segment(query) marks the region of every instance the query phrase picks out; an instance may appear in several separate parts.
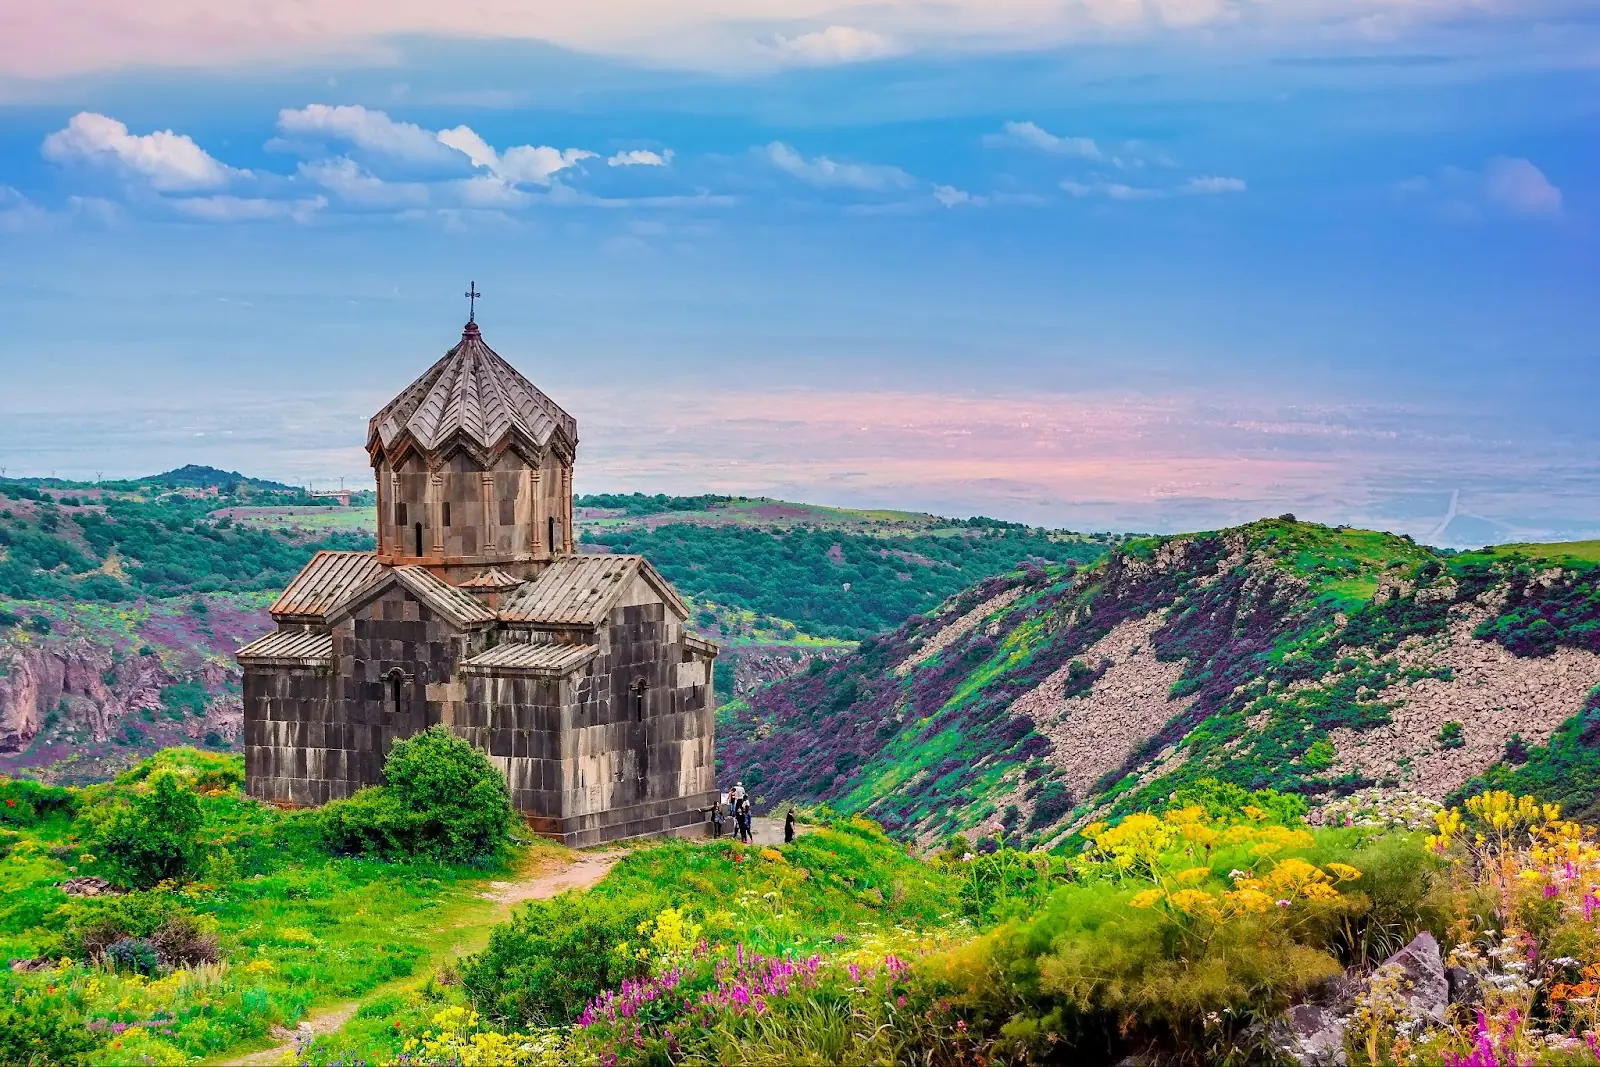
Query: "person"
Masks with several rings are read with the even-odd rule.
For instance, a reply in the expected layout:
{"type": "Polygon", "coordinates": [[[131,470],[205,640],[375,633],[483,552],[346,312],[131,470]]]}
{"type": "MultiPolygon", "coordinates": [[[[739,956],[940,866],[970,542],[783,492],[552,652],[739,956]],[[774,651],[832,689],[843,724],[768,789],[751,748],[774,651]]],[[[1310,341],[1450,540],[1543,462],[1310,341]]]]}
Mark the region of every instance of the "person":
{"type": "Polygon", "coordinates": [[[786,844],[790,844],[794,842],[796,834],[796,815],[795,808],[791,805],[787,810],[785,819],[784,832],[784,840],[786,844]]]}
{"type": "Polygon", "coordinates": [[[720,839],[724,822],[722,797],[719,797],[713,804],[710,810],[712,833],[713,839],[720,839]]]}
{"type": "Polygon", "coordinates": [[[738,806],[740,831],[745,844],[753,843],[753,837],[751,824],[752,820],[751,802],[747,796],[741,796],[738,806]]]}

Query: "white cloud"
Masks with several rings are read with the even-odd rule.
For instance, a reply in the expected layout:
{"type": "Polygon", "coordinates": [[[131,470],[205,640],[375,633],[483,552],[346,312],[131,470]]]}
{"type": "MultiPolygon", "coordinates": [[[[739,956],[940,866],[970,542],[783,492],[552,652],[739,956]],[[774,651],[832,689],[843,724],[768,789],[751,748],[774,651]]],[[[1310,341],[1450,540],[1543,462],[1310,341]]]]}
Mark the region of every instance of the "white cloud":
{"type": "Polygon", "coordinates": [[[1243,192],[1247,190],[1247,184],[1243,179],[1221,176],[1203,176],[1190,179],[1183,187],[1189,192],[1199,194],[1219,194],[1243,192]]]}
{"type": "Polygon", "coordinates": [[[1559,215],[1564,203],[1561,190],[1548,180],[1541,170],[1529,161],[1521,158],[1497,157],[1487,163],[1484,174],[1484,195],[1490,203],[1516,214],[1537,216],[1559,215]]]}
{"type": "Polygon", "coordinates": [[[777,51],[784,57],[800,63],[819,65],[865,61],[897,54],[904,50],[888,37],[875,32],[842,25],[831,25],[824,29],[803,34],[796,37],[778,39],[777,51]]]}
{"type": "Polygon", "coordinates": [[[300,174],[348,202],[377,207],[416,206],[428,202],[428,188],[425,184],[406,182],[386,182],[362,169],[355,161],[345,157],[302,163],[299,168],[300,174]]]}
{"type": "Polygon", "coordinates": [[[411,123],[396,121],[384,112],[355,105],[333,105],[313,104],[301,109],[284,109],[279,116],[279,130],[287,136],[316,137],[341,141],[363,150],[404,162],[419,164],[448,162],[465,157],[474,167],[486,170],[501,182],[548,185],[555,174],[595,154],[577,147],[562,150],[547,146],[521,145],[498,151],[467,125],[436,131],[411,123]]]}
{"type": "Polygon", "coordinates": [[[648,150],[634,150],[616,153],[607,159],[607,164],[612,167],[645,166],[667,166],[673,157],[673,151],[668,149],[661,153],[648,150]]]}
{"type": "Polygon", "coordinates": [[[328,205],[328,201],[322,196],[292,201],[218,195],[205,197],[189,197],[170,200],[171,205],[176,211],[194,218],[214,222],[251,221],[284,218],[305,222],[328,205]]]}
{"type": "Polygon", "coordinates": [[[522,145],[507,149],[503,154],[499,153],[472,129],[464,125],[437,134],[439,141],[467,156],[474,166],[488,170],[495,178],[514,184],[526,183],[548,185],[555,174],[595,155],[590,151],[574,148],[560,150],[547,146],[522,145]]]}
{"type": "Polygon", "coordinates": [[[495,150],[474,131],[464,124],[453,129],[440,131],[436,136],[439,142],[467,156],[474,166],[492,169],[498,162],[498,156],[495,150]]]}
{"type": "Polygon", "coordinates": [[[966,191],[949,185],[934,185],[932,194],[935,200],[947,208],[953,208],[959,205],[968,205],[978,207],[985,206],[988,202],[988,198],[983,196],[977,196],[966,191]]]}
{"type": "Polygon", "coordinates": [[[125,124],[102,114],[81,111],[71,119],[66,127],[47,136],[40,148],[44,157],[58,163],[78,161],[117,168],[143,177],[157,190],[174,191],[216,188],[226,184],[232,177],[248,173],[230,168],[210,156],[189,137],[167,130],[141,135],[131,134],[125,124]]]}
{"type": "Polygon", "coordinates": [[[1030,121],[1010,121],[1004,124],[1001,132],[985,136],[985,143],[992,145],[1007,145],[1027,147],[1053,154],[1086,159],[1103,159],[1103,152],[1092,138],[1072,136],[1063,137],[1055,135],[1030,121]]]}
{"type": "Polygon", "coordinates": [[[1416,176],[1397,183],[1395,189],[1401,195],[1431,207],[1447,219],[1460,222],[1480,221],[1486,214],[1512,215],[1528,218],[1553,218],[1562,215],[1564,200],[1562,191],[1535,165],[1527,159],[1512,157],[1495,157],[1486,162],[1482,172],[1451,165],[1443,167],[1432,177],[1416,176]]]}
{"type": "Polygon", "coordinates": [[[498,165],[489,164],[489,169],[497,176],[514,183],[548,184],[555,174],[595,155],[592,151],[572,148],[560,151],[552,147],[523,145],[510,148],[501,156],[498,165]]]}
{"type": "Polygon", "coordinates": [[[822,155],[808,160],[792,147],[782,142],[771,142],[764,152],[772,165],[813,186],[876,190],[908,187],[916,180],[899,168],[885,165],[840,163],[822,155]]]}
{"type": "Polygon", "coordinates": [[[382,111],[371,110],[359,105],[337,105],[311,104],[302,109],[281,109],[278,120],[279,130],[285,135],[339,140],[368,151],[411,162],[441,162],[451,157],[441,144],[443,137],[415,124],[395,121],[382,111]]]}
{"type": "Polygon", "coordinates": [[[1168,195],[1166,191],[1154,188],[1132,186],[1127,184],[1108,182],[1086,183],[1069,179],[1059,182],[1060,188],[1073,197],[1080,198],[1103,196],[1110,199],[1127,201],[1163,198],[1168,195]]]}

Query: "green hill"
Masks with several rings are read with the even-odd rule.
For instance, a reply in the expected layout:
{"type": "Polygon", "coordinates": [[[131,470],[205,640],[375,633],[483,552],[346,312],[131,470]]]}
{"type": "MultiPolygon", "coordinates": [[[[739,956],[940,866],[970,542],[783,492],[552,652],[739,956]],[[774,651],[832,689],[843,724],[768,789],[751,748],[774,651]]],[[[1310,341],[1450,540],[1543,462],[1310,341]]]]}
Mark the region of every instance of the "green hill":
{"type": "Polygon", "coordinates": [[[1214,533],[1133,540],[1094,566],[1048,565],[987,579],[856,651],[724,707],[719,733],[720,761],[770,801],[800,797],[871,815],[901,832],[926,836],[971,829],[1043,846],[1098,818],[1144,807],[1203,777],[1304,796],[1315,806],[1339,795],[1401,786],[1444,798],[1479,776],[1583,808],[1600,792],[1600,755],[1589,720],[1600,717],[1600,571],[1584,544],[1445,554],[1392,535],[1309,525],[1285,518],[1214,533]]]}

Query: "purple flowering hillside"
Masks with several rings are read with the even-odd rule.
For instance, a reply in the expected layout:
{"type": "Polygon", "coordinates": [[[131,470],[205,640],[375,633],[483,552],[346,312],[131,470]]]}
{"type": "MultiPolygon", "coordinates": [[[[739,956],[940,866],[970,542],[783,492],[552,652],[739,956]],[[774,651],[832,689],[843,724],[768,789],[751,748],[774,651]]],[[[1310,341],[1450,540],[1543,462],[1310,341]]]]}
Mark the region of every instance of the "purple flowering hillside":
{"type": "Polygon", "coordinates": [[[872,816],[893,832],[930,842],[955,831],[1035,848],[1056,844],[1094,820],[1159,806],[1168,795],[1203,778],[1301,796],[1315,814],[1336,798],[1403,787],[1441,801],[1490,785],[1534,794],[1588,812],[1600,793],[1600,591],[1592,544],[1506,546],[1456,555],[1388,534],[1313,525],[1286,516],[1218,532],[1130,541],[1095,565],[1035,565],[981,582],[855,650],[725,705],[718,737],[722,777],[741,780],[769,806],[799,800],[872,816]]]}

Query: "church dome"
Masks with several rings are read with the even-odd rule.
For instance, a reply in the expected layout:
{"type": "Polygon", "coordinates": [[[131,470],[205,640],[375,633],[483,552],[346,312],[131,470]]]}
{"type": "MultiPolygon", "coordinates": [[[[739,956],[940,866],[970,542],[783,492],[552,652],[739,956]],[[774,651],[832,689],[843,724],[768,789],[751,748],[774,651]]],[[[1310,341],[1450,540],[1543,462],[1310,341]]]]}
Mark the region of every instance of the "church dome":
{"type": "Polygon", "coordinates": [[[577,446],[577,421],[483,342],[477,323],[469,321],[460,342],[370,419],[367,447],[375,465],[382,456],[396,462],[412,449],[432,457],[460,446],[483,463],[511,448],[531,461],[552,450],[570,464],[577,446]]]}

